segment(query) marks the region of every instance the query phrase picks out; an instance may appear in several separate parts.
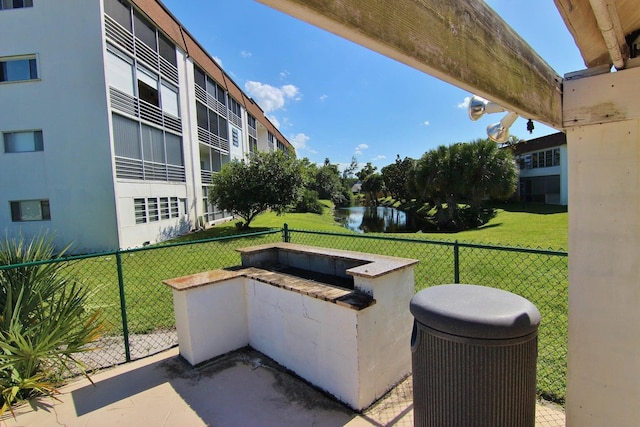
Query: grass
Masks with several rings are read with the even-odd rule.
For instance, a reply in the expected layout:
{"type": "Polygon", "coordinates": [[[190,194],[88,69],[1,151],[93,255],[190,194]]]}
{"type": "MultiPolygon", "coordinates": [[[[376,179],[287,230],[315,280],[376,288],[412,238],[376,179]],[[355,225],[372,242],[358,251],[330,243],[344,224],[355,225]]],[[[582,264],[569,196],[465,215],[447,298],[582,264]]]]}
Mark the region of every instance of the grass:
{"type": "MultiPolygon", "coordinates": [[[[350,231],[333,222],[330,202],[325,202],[326,208],[323,214],[287,214],[279,216],[271,213],[260,215],[253,222],[250,231],[280,230],[285,222],[292,229],[339,233],[343,236],[292,232],[292,242],[297,243],[419,259],[420,263],[415,268],[416,291],[438,284],[454,283],[453,249],[451,244],[426,244],[405,239],[488,243],[504,246],[566,248],[567,234],[567,210],[540,207],[503,205],[499,207],[497,216],[481,229],[452,234],[427,233],[379,234],[362,236],[350,231]]],[[[566,373],[567,294],[567,257],[462,247],[459,252],[460,282],[501,288],[521,295],[533,302],[541,311],[543,320],[539,332],[539,365],[538,386],[540,395],[560,403],[564,400],[566,373]]],[[[173,303],[170,289],[162,284],[162,280],[239,264],[240,258],[236,248],[283,240],[280,232],[259,236],[209,242],[197,242],[204,239],[229,236],[247,231],[236,230],[234,221],[174,239],[171,243],[194,242],[183,246],[155,245],[142,250],[122,252],[122,268],[129,333],[145,333],[174,327],[173,303]]],[[[116,256],[110,255],[71,262],[71,267],[85,284],[98,291],[92,305],[103,309],[111,327],[111,335],[122,335],[116,256]]]]}
{"type": "MultiPolygon", "coordinates": [[[[454,233],[403,233],[387,234],[385,236],[417,239],[436,240],[452,242],[456,240],[461,242],[559,250],[566,250],[568,241],[568,215],[566,207],[531,204],[501,204],[492,206],[498,214],[485,225],[477,229],[454,233]]],[[[325,208],[322,215],[306,213],[302,214],[293,213],[278,215],[269,212],[258,216],[251,224],[251,231],[259,231],[274,228],[281,228],[285,222],[290,228],[356,234],[334,222],[332,214],[333,203],[323,200],[325,208]]],[[[172,241],[182,241],[227,236],[239,233],[235,226],[235,222],[227,222],[201,232],[180,237],[172,241]]],[[[383,199],[383,204],[398,207],[399,203],[389,199],[383,199]]]]}
{"type": "MultiPolygon", "coordinates": [[[[510,203],[491,204],[497,215],[486,224],[476,229],[454,233],[422,233],[422,237],[415,234],[409,234],[418,238],[438,240],[466,242],[558,250],[565,250],[568,246],[568,212],[566,207],[550,205],[510,203]]],[[[382,200],[383,204],[399,208],[400,203],[388,198],[382,200]]]]}

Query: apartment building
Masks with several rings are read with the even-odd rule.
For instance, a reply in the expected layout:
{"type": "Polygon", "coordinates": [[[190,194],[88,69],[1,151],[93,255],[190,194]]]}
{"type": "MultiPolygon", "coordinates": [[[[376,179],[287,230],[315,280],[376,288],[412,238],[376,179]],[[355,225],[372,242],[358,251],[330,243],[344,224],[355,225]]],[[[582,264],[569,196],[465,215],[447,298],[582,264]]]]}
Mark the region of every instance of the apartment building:
{"type": "Polygon", "coordinates": [[[13,235],[19,232],[27,237],[45,230],[53,232],[58,246],[73,242],[78,253],[132,247],[165,240],[203,224],[212,224],[230,217],[207,202],[206,195],[213,176],[228,161],[250,157],[251,152],[281,149],[293,153],[293,147],[265,116],[259,106],[244,93],[160,1],[151,0],[0,0],[0,73],[0,229],[13,235]]]}
{"type": "Polygon", "coordinates": [[[512,147],[516,162],[519,167],[519,173],[518,192],[520,201],[561,205],[568,205],[568,167],[566,134],[559,132],[538,138],[521,142],[512,147]]]}

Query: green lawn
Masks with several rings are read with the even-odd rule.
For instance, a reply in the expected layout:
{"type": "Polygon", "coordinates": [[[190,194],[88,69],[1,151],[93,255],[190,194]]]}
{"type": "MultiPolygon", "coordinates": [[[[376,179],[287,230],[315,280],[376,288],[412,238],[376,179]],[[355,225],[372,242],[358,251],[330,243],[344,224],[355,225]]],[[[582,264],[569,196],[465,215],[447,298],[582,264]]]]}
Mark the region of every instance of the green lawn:
{"type": "MultiPolygon", "coordinates": [[[[408,233],[386,234],[391,237],[402,237],[422,239],[476,243],[558,250],[566,250],[568,239],[568,215],[566,207],[539,205],[502,204],[496,206],[497,216],[478,229],[454,233],[408,233]]],[[[252,231],[273,228],[281,228],[285,222],[292,228],[309,230],[330,231],[348,234],[352,232],[334,222],[331,212],[332,204],[327,201],[322,201],[326,208],[322,215],[306,213],[277,215],[269,212],[258,216],[251,224],[252,231]]],[[[181,241],[230,235],[239,232],[235,227],[235,221],[211,227],[206,231],[181,237],[176,240],[181,241]]]]}

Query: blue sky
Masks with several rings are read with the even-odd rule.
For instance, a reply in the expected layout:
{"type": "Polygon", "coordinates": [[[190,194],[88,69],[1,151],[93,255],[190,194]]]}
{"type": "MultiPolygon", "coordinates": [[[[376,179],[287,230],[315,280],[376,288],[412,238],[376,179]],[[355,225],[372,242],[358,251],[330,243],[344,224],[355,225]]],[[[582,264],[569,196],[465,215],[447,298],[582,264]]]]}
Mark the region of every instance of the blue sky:
{"type": "MultiPolygon", "coordinates": [[[[361,167],[368,162],[380,168],[393,162],[397,155],[418,158],[426,151],[439,146],[485,138],[487,125],[498,121],[503,115],[489,115],[476,122],[471,121],[463,104],[472,94],[400,63],[251,0],[162,0],[168,8],[246,93],[255,99],[272,121],[296,148],[298,157],[321,163],[328,157],[332,163],[348,164],[354,155],[361,167]]],[[[586,68],[581,57],[552,0],[529,1],[521,0],[489,0],[488,4],[535,49],[546,62],[560,75],[586,68]]],[[[540,137],[557,131],[538,123],[532,135],[526,131],[526,121],[519,118],[511,128],[511,134],[524,139],[540,137]]]]}

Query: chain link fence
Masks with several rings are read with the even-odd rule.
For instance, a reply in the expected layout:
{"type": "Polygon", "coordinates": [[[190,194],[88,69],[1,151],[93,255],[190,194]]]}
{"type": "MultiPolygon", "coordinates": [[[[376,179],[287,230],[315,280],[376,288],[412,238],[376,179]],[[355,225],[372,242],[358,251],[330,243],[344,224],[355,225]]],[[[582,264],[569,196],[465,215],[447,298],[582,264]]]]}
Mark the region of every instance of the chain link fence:
{"type": "MultiPolygon", "coordinates": [[[[566,252],[391,237],[387,235],[359,235],[288,229],[285,223],[284,229],[207,240],[155,246],[48,261],[65,263],[78,281],[93,290],[90,309],[101,309],[107,332],[97,345],[98,350],[81,355],[91,369],[104,368],[144,357],[177,345],[171,288],[161,284],[163,280],[215,269],[240,265],[240,256],[236,248],[285,241],[300,244],[418,259],[415,269],[416,291],[439,284],[464,283],[496,287],[521,295],[535,304],[543,316],[539,330],[538,393],[541,397],[564,404],[566,381],[567,317],[568,307],[568,272],[566,252]]],[[[0,266],[1,271],[14,266],[0,266]]]]}

